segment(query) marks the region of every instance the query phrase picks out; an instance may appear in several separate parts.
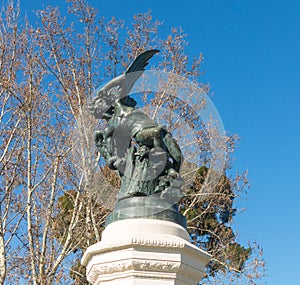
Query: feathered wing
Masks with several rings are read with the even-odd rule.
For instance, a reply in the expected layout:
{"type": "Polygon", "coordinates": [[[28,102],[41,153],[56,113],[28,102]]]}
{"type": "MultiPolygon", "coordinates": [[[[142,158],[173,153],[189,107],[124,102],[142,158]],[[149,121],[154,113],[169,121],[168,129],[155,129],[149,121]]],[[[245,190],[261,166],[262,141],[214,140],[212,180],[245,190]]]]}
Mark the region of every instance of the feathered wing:
{"type": "Polygon", "coordinates": [[[132,72],[141,71],[145,70],[145,68],[148,64],[149,58],[150,60],[153,56],[155,54],[159,52],[159,50],[155,49],[151,50],[149,50],[142,53],[134,60],[130,66],[126,69],[125,74],[131,73],[132,72]]]}
{"type": "Polygon", "coordinates": [[[142,74],[149,62],[149,61],[153,56],[155,54],[159,52],[159,50],[155,49],[151,50],[148,50],[140,54],[131,64],[126,70],[124,74],[125,74],[125,78],[126,90],[127,94],[128,94],[136,82],[142,74]]]}
{"type": "Polygon", "coordinates": [[[115,100],[126,97],[136,82],[142,74],[148,64],[149,59],[151,59],[154,55],[160,51],[156,49],[152,49],[154,50],[149,50],[142,53],[138,56],[126,70],[123,76],[119,76],[114,78],[99,90],[98,89],[96,95],[89,104],[89,108],[96,118],[101,118],[104,112],[110,108],[115,100]]]}

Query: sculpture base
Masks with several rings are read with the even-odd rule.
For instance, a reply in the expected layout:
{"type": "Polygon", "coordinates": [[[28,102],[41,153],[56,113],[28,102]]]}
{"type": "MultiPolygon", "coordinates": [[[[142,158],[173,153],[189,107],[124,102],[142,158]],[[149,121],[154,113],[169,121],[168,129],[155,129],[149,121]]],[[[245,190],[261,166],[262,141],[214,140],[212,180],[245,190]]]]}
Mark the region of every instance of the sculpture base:
{"type": "Polygon", "coordinates": [[[106,225],[119,220],[130,219],[156,219],[173,222],[178,224],[185,228],[186,228],[186,218],[178,212],[177,205],[172,204],[168,201],[154,195],[150,196],[136,196],[124,199],[117,202],[113,211],[106,219],[106,225]]]}
{"type": "Polygon", "coordinates": [[[82,260],[82,264],[87,267],[87,278],[90,283],[94,285],[196,285],[203,276],[205,271],[205,267],[210,259],[210,255],[189,242],[189,235],[183,227],[173,222],[150,219],[126,219],[109,224],[103,232],[101,242],[89,247],[84,254],[82,260]]]}

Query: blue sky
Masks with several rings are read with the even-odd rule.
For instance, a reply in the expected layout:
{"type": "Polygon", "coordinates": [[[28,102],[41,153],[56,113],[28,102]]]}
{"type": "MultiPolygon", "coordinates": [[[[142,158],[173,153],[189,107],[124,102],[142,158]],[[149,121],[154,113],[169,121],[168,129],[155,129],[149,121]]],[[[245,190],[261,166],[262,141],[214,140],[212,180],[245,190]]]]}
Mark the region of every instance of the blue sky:
{"type": "MultiPolygon", "coordinates": [[[[206,73],[202,80],[210,83],[214,102],[219,111],[226,129],[230,133],[238,133],[241,137],[235,157],[235,168],[242,170],[248,168],[250,181],[252,186],[246,199],[241,200],[239,205],[248,209],[236,217],[235,227],[239,232],[240,239],[244,242],[256,240],[263,246],[269,275],[265,284],[275,285],[288,284],[299,284],[298,272],[300,251],[298,244],[300,239],[299,207],[300,195],[299,187],[300,169],[299,165],[300,157],[300,40],[300,1],[233,0],[155,1],[133,1],[111,0],[107,1],[91,0],[91,4],[99,9],[101,15],[108,17],[113,15],[125,19],[129,24],[134,13],[145,12],[150,9],[155,18],[164,22],[163,31],[167,33],[171,27],[181,26],[189,35],[188,39],[189,43],[188,52],[191,57],[196,56],[202,51],[204,55],[206,73]]],[[[31,4],[21,1],[21,8],[29,11],[41,7],[42,3],[48,3],[62,5],[62,1],[30,1],[31,4]]]]}

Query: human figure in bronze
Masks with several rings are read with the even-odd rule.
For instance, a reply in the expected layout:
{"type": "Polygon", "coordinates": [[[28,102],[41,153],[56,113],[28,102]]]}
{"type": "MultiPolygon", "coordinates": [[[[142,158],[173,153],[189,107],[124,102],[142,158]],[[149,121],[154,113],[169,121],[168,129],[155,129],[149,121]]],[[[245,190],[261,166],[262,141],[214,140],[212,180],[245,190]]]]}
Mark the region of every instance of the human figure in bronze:
{"type": "Polygon", "coordinates": [[[137,102],[132,98],[128,94],[135,83],[141,75],[149,59],[159,50],[149,50],[139,55],[126,71],[125,75],[131,74],[129,81],[125,76],[115,78],[99,90],[90,105],[90,109],[96,118],[100,118],[106,120],[107,124],[106,129],[96,132],[95,139],[97,149],[106,161],[109,167],[117,172],[121,178],[121,188],[117,197],[118,201],[128,198],[142,196],[154,196],[171,202],[178,201],[178,197],[182,197],[181,190],[183,183],[179,173],[183,158],[179,146],[165,127],[159,125],[144,113],[136,109],[137,102]]]}

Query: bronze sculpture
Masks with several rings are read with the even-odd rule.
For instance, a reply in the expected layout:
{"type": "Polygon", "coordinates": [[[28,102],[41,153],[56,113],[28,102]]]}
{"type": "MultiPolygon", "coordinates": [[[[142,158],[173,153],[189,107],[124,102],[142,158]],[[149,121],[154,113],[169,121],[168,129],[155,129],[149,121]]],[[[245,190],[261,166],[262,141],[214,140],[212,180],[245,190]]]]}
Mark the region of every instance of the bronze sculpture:
{"type": "Polygon", "coordinates": [[[151,119],[144,113],[136,109],[137,102],[128,95],[131,89],[143,72],[149,60],[159,50],[148,50],[138,56],[125,72],[125,76],[115,78],[99,90],[90,105],[90,109],[96,118],[106,119],[107,125],[105,129],[96,132],[95,139],[96,147],[111,169],[116,170],[121,179],[121,188],[118,194],[116,207],[107,222],[130,217],[161,218],[174,221],[184,225],[186,220],[177,211],[176,203],[182,195],[181,190],[183,183],[179,173],[183,158],[179,147],[168,131],[151,119]]]}

